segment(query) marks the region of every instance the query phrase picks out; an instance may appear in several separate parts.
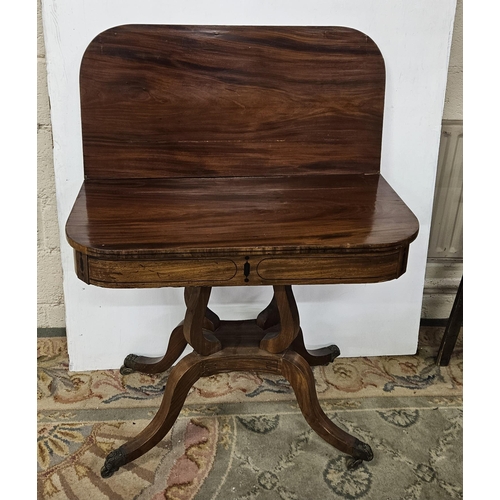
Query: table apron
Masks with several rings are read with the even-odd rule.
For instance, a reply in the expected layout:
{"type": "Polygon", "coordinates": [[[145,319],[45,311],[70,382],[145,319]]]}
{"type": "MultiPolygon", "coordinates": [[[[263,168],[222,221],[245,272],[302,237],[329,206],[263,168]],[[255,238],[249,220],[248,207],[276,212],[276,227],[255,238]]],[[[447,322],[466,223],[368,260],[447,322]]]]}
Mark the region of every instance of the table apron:
{"type": "Polygon", "coordinates": [[[130,259],[97,258],[75,251],[75,266],[78,277],[86,283],[106,288],[143,288],[201,286],[242,286],[284,284],[325,284],[382,282],[398,278],[405,272],[408,255],[408,245],[377,251],[344,252],[310,255],[261,255],[226,257],[173,258],[145,259],[138,258],[130,259]]]}

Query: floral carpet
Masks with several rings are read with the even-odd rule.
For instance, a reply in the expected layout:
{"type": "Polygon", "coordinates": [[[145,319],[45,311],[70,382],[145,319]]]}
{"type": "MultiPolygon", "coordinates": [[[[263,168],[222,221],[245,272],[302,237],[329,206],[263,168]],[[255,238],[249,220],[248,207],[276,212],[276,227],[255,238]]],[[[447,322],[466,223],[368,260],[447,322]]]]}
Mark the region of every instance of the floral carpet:
{"type": "Polygon", "coordinates": [[[168,372],[157,375],[134,373],[123,376],[116,370],[69,372],[65,338],[38,338],[38,499],[64,500],[69,499],[207,500],[252,499],[313,500],[319,499],[434,500],[462,498],[462,394],[463,372],[461,335],[448,367],[438,367],[434,362],[444,328],[423,327],[420,333],[418,353],[413,356],[393,356],[357,358],[338,358],[331,365],[313,368],[322,409],[336,424],[372,446],[376,458],[354,470],[346,469],[346,456],[330,446],[311,430],[301,413],[290,385],[282,377],[265,374],[238,372],[216,375],[200,379],[191,390],[179,417],[172,429],[157,446],[107,479],[100,478],[100,469],[108,453],[139,433],[149,422],[159,406],[168,372]]]}

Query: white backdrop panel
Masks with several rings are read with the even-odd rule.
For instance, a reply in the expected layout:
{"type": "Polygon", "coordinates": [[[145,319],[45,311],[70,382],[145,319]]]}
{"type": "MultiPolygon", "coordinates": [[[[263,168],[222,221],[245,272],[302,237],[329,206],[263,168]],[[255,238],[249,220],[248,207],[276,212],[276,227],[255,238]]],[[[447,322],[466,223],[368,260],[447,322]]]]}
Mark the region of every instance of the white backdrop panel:
{"type": "MultiPolygon", "coordinates": [[[[421,233],[411,246],[407,273],[397,280],[380,284],[294,287],[307,346],[314,348],[336,342],[344,356],[367,356],[416,353],[437,160],[453,22],[456,0],[310,0],[306,2],[295,0],[212,0],[141,1],[125,0],[42,0],[54,148],[54,160],[63,270],[70,371],[118,368],[127,354],[162,355],[170,332],[184,316],[182,289],[110,290],[87,285],[77,279],[73,269],[72,249],[66,241],[64,226],[83,179],[83,169],[78,80],[81,58],[88,44],[99,33],[115,25],[140,23],[171,24],[345,26],[365,32],[377,43],[385,59],[387,76],[381,172],[419,219],[421,233]]],[[[270,287],[240,289],[232,287],[213,290],[210,306],[224,319],[251,318],[268,304],[272,292],[270,287]]]]}

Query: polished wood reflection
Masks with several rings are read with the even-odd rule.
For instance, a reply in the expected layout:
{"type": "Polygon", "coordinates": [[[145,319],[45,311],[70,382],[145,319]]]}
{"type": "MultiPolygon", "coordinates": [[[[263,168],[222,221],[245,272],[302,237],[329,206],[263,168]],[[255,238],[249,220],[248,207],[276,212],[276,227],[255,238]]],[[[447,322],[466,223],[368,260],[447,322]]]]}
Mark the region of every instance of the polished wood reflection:
{"type": "Polygon", "coordinates": [[[85,172],[87,179],[234,176],[316,174],[334,169],[346,173],[373,173],[379,170],[385,86],[385,64],[376,45],[368,36],[356,30],[341,27],[181,26],[129,25],[109,29],[95,38],[84,53],[80,74],[83,146],[85,172]]]}
{"type": "Polygon", "coordinates": [[[115,253],[119,255],[174,254],[180,256],[238,251],[252,253],[257,251],[299,253],[306,248],[320,252],[336,249],[364,248],[369,249],[406,245],[415,238],[419,227],[416,218],[385,180],[379,175],[324,175],[301,177],[192,178],[188,179],[85,181],[67,223],[67,235],[74,247],[90,255],[103,256],[115,253]]]}

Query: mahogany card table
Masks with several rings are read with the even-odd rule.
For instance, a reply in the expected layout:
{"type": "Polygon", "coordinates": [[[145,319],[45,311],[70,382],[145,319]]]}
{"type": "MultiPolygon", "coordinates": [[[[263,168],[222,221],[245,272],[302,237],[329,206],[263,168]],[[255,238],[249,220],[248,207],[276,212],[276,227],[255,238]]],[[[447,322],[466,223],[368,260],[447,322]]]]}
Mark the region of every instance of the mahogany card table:
{"type": "Polygon", "coordinates": [[[280,374],[290,382],[307,423],[326,441],[351,457],[350,467],[373,458],[371,447],[338,427],[321,411],[311,366],[330,363],[341,353],[336,345],[312,351],[306,349],[292,285],[372,283],[396,279],[405,272],[410,243],[417,237],[419,225],[414,215],[380,173],[385,83],[384,60],[374,41],[359,31],[342,27],[124,25],[103,32],[91,42],[82,59],[80,78],[84,181],[66,225],[67,240],[74,250],[76,275],[87,284],[112,288],[183,287],[186,307],[184,320],[172,331],[165,356],[156,359],[130,353],[120,372],[160,373],[172,367],[159,410],[146,428],[137,436],[109,454],[100,473],[105,478],[154,447],[171,429],[190,389],[199,378],[226,371],[253,371],[280,374]],[[275,290],[271,303],[253,320],[223,321],[208,306],[212,287],[270,285],[275,290]],[[194,350],[178,361],[188,343],[194,350]]]}

